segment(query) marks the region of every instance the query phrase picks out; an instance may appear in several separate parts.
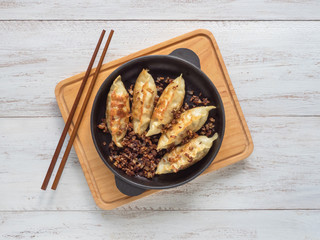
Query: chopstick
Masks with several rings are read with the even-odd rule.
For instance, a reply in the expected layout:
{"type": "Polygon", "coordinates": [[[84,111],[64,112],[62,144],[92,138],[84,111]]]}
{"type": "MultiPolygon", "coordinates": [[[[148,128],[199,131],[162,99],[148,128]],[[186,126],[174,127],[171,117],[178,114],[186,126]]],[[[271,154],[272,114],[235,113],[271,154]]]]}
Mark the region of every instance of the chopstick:
{"type": "Polygon", "coordinates": [[[42,190],[46,190],[48,184],[52,174],[54,168],[60,153],[69,128],[80,100],[82,94],[87,81],[93,66],[96,57],[103,39],[106,31],[104,29],[101,33],[101,34],[95,49],[89,64],[82,82],[71,110],[69,115],[62,133],[59,141],[55,151],[48,169],[42,185],[41,188],[42,190]]]}
{"type": "Polygon", "coordinates": [[[93,89],[97,78],[98,76],[103,62],[110,43],[112,37],[115,30],[111,30],[101,56],[99,62],[92,80],[89,86],[89,88],[79,114],[78,118],[76,122],[72,133],[69,141],[62,159],[56,176],[53,183],[51,189],[56,190],[58,184],[62,174],[65,165],[71,149],[72,147],[73,142],[77,134],[77,131],[80,125],[83,116],[86,109],[87,104],[89,100],[93,89]]]}

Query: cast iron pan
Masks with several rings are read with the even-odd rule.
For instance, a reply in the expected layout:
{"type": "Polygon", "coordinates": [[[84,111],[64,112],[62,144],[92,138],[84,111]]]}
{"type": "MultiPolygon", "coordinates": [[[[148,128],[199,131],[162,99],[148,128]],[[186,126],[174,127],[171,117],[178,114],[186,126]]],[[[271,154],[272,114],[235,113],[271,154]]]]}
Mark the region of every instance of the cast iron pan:
{"type": "MultiPolygon", "coordinates": [[[[200,62],[198,57],[193,51],[183,48],[174,50],[170,55],[153,55],[136,58],[122,65],[109,75],[100,88],[95,98],[92,109],[91,116],[91,130],[94,143],[97,150],[102,160],[114,174],[117,187],[122,193],[131,196],[135,196],[141,194],[147,189],[163,189],[172,188],[186,183],[198,176],[211,164],[218,152],[221,145],[224,134],[225,126],[225,118],[223,104],[220,96],[216,88],[210,80],[200,69],[200,62]],[[216,121],[215,126],[220,137],[214,143],[208,154],[200,161],[194,165],[184,170],[177,173],[161,175],[156,175],[152,179],[136,176],[128,176],[121,170],[115,167],[109,159],[109,153],[108,146],[111,141],[111,136],[102,132],[97,126],[105,116],[106,100],[109,90],[113,82],[118,75],[122,75],[122,80],[127,89],[135,82],[139,74],[143,68],[149,69],[149,72],[155,80],[158,76],[176,78],[182,73],[186,83],[186,91],[193,90],[197,93],[201,92],[203,96],[208,98],[212,104],[218,108],[211,110],[209,117],[214,117],[216,121]],[[106,147],[101,143],[107,142],[106,147]]],[[[188,103],[188,98],[186,94],[186,100],[188,103]]]]}

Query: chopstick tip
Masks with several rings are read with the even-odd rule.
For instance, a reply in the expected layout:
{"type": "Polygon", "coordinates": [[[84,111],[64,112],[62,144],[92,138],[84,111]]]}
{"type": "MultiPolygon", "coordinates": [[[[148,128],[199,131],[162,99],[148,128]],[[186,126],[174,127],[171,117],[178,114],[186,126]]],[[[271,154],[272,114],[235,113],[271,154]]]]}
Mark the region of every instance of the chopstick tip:
{"type": "Polygon", "coordinates": [[[109,38],[111,41],[112,36],[113,38],[114,30],[112,28],[109,34],[109,38]]]}
{"type": "Polygon", "coordinates": [[[57,186],[57,184],[53,183],[52,187],[51,188],[52,190],[56,190],[57,186]]]}

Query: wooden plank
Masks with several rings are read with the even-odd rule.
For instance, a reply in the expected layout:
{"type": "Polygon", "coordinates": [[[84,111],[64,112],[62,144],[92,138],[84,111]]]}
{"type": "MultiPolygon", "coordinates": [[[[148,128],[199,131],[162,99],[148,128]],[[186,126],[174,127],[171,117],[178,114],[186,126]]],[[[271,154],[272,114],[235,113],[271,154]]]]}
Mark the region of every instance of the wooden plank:
{"type": "Polygon", "coordinates": [[[320,5],[318,0],[272,1],[265,0],[261,1],[244,0],[236,1],[222,0],[218,1],[202,0],[177,0],[173,1],[167,0],[160,1],[134,0],[119,1],[113,0],[107,2],[100,0],[88,0],[79,2],[75,0],[65,1],[61,1],[55,0],[53,1],[16,0],[2,1],[0,5],[0,19],[4,20],[11,19],[54,19],[93,20],[91,19],[112,20],[125,20],[129,19],[140,20],[142,19],[147,20],[319,20],[320,5]]]}
{"type": "MultiPolygon", "coordinates": [[[[248,117],[247,121],[255,144],[255,150],[249,158],[239,163],[198,178],[186,185],[173,189],[160,192],[120,208],[126,210],[136,209],[140,211],[149,210],[180,210],[233,209],[320,209],[320,202],[315,200],[320,198],[320,164],[319,160],[320,156],[318,148],[320,144],[320,122],[318,117],[248,117]]],[[[4,193],[0,199],[0,211],[17,210],[92,210],[98,209],[92,198],[81,168],[73,151],[61,180],[61,185],[57,191],[41,191],[40,187],[45,173],[63,127],[63,122],[61,118],[23,118],[7,119],[1,118],[0,123],[0,137],[1,141],[0,150],[0,192],[4,193]]]]}
{"type": "Polygon", "coordinates": [[[198,28],[206,28],[212,31],[218,43],[245,116],[263,116],[320,115],[320,83],[316,77],[320,75],[319,60],[320,24],[315,22],[174,22],[114,22],[20,22],[0,21],[0,38],[2,42],[0,54],[0,65],[2,77],[0,84],[0,117],[33,116],[60,116],[54,96],[54,89],[56,84],[63,79],[85,70],[101,28],[109,27],[116,30],[106,61],[110,61],[171,38],[198,28]]]}
{"type": "Polygon", "coordinates": [[[244,239],[248,240],[259,239],[289,239],[293,240],[310,239],[319,239],[320,211],[314,211],[203,211],[199,212],[189,211],[168,211],[158,212],[133,210],[135,211],[117,211],[103,212],[99,211],[87,212],[15,212],[2,212],[0,216],[2,222],[0,226],[0,234],[3,239],[51,239],[55,238],[64,239],[88,239],[89,234],[91,239],[202,239],[212,239],[212,237],[222,240],[235,239],[244,239]]]}

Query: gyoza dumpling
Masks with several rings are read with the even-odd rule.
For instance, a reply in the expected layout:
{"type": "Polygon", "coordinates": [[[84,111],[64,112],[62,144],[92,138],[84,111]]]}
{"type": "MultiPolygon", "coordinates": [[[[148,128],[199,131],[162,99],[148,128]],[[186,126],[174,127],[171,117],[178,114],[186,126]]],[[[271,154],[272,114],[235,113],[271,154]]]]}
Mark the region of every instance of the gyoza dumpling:
{"type": "Polygon", "coordinates": [[[209,106],[205,107],[199,107],[193,108],[182,113],[180,117],[177,119],[177,123],[173,124],[171,128],[162,134],[159,140],[157,148],[158,150],[167,148],[171,145],[177,145],[182,142],[182,141],[187,135],[189,130],[196,132],[203,126],[206,121],[208,117],[209,111],[215,108],[214,106],[209,106]]]}
{"type": "Polygon", "coordinates": [[[176,172],[187,168],[199,161],[207,154],[212,146],[213,141],[217,139],[218,135],[216,132],[211,138],[204,136],[199,136],[193,139],[189,142],[184,145],[177,147],[170,152],[164,155],[157,167],[156,174],[164,174],[176,172]]]}
{"type": "Polygon", "coordinates": [[[152,115],[150,124],[150,128],[146,136],[151,136],[160,133],[163,126],[169,123],[173,120],[173,112],[180,109],[183,103],[184,98],[185,94],[185,82],[181,75],[178,77],[167,86],[160,97],[152,115]]]}
{"type": "Polygon", "coordinates": [[[107,97],[106,108],[106,120],[109,131],[111,133],[113,142],[119,147],[122,147],[121,142],[124,137],[126,133],[129,121],[130,108],[129,101],[129,95],[121,79],[120,74],[114,81],[111,87],[107,97]]]}
{"type": "Polygon", "coordinates": [[[133,125],[134,132],[138,134],[142,134],[148,128],[153,111],[154,107],[154,101],[156,94],[157,96],[157,91],[156,86],[154,80],[147,70],[143,69],[139,75],[137,79],[134,87],[133,96],[132,113],[133,125]]]}

